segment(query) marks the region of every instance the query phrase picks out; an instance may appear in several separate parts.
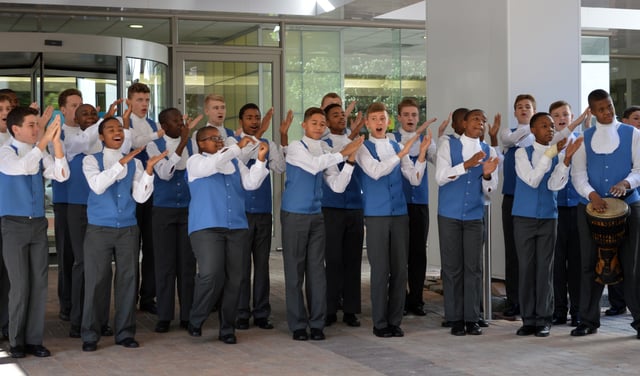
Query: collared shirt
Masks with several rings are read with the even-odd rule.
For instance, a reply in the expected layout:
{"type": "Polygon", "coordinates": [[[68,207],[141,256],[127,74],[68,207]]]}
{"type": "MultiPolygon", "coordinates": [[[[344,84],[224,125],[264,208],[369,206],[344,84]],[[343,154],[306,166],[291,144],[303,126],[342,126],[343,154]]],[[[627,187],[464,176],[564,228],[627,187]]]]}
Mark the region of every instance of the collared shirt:
{"type": "MultiPolygon", "coordinates": [[[[154,170],[162,180],[170,180],[173,176],[175,170],[182,170],[186,169],[186,164],[189,157],[188,147],[185,146],[181,155],[176,154],[176,150],[180,142],[180,138],[171,138],[165,134],[163,138],[165,142],[166,150],[169,152],[166,158],[159,160],[154,166],[154,170]]],[[[150,158],[165,152],[159,150],[155,142],[150,142],[145,149],[150,158]]]]}
{"type": "Polygon", "coordinates": [[[11,141],[11,136],[9,132],[7,131],[5,132],[0,132],[0,146],[9,144],[11,141]]]}
{"type": "MultiPolygon", "coordinates": [[[[207,177],[217,173],[228,175],[233,174],[236,170],[232,160],[237,158],[240,153],[240,149],[236,144],[224,148],[213,154],[205,153],[195,154],[188,159],[187,164],[188,178],[190,183],[197,179],[207,177]]],[[[242,161],[238,160],[237,166],[241,177],[243,188],[246,190],[253,190],[258,189],[268,174],[268,170],[266,167],[266,163],[256,160],[255,164],[249,169],[242,161]]]]}
{"type": "Polygon", "coordinates": [[[315,140],[303,135],[302,140],[293,142],[289,145],[286,157],[286,162],[294,166],[296,166],[313,175],[323,171],[323,177],[325,181],[334,192],[343,193],[351,178],[353,170],[353,166],[349,164],[345,164],[342,170],[338,169],[337,165],[345,159],[339,152],[332,153],[331,148],[327,143],[321,140],[315,140]]]}
{"type": "MultiPolygon", "coordinates": [[[[615,121],[610,124],[602,124],[596,121],[596,129],[593,136],[591,147],[593,151],[599,154],[607,154],[616,150],[620,142],[617,131],[621,123],[615,121]]],[[[590,184],[587,171],[586,149],[583,143],[573,156],[572,161],[571,176],[574,187],[581,196],[588,199],[590,193],[596,190],[590,184]]],[[[632,142],[632,168],[626,178],[630,185],[630,189],[634,189],[640,186],[640,131],[634,128],[632,142]]],[[[619,182],[612,182],[615,184],[619,182]]]]}
{"type": "MultiPolygon", "coordinates": [[[[467,173],[462,163],[452,167],[450,146],[448,137],[440,142],[437,152],[437,158],[435,178],[438,185],[441,186],[457,179],[461,176],[467,173]]],[[[478,152],[482,150],[480,140],[476,138],[471,138],[463,135],[459,138],[462,145],[462,156],[464,161],[469,159],[478,152]]],[[[482,179],[483,193],[488,194],[497,188],[498,182],[498,167],[491,174],[491,180],[482,179]]],[[[490,158],[497,157],[495,150],[490,147],[490,158]]]]}
{"type": "MultiPolygon", "coordinates": [[[[66,157],[68,161],[72,161],[77,154],[93,154],[101,151],[103,147],[102,141],[99,138],[99,125],[103,119],[100,119],[99,121],[83,130],[78,126],[71,126],[64,124],[62,127],[64,134],[63,146],[66,157]]],[[[124,129],[124,139],[123,144],[120,150],[124,153],[128,153],[131,149],[132,141],[131,131],[128,129],[124,129]]],[[[52,150],[52,145],[50,144],[49,149],[52,150]]]]}
{"type": "MultiPolygon", "coordinates": [[[[416,132],[408,132],[401,128],[398,131],[401,137],[401,140],[396,140],[394,133],[387,133],[387,137],[404,145],[408,141],[415,136],[416,132]]],[[[427,151],[426,159],[434,165],[436,161],[436,143],[432,141],[427,151]]],[[[413,143],[411,147],[408,155],[411,157],[417,157],[419,154],[421,141],[418,139],[413,143]]]]}
{"type": "Polygon", "coordinates": [[[10,143],[0,147],[0,172],[7,175],[34,175],[38,173],[40,169],[40,161],[42,160],[44,169],[43,176],[48,179],[52,179],[61,182],[66,181],[69,177],[69,169],[68,164],[65,158],[54,158],[45,151],[41,151],[39,148],[29,144],[21,142],[12,137],[10,143]],[[17,155],[16,152],[13,147],[17,148],[17,155]]]}
{"type": "MultiPolygon", "coordinates": [[[[532,146],[535,141],[535,137],[530,133],[530,124],[518,124],[517,128],[514,131],[508,128],[504,129],[499,133],[500,137],[500,141],[504,150],[508,149],[515,146],[522,147],[532,146]]],[[[550,145],[554,144],[565,138],[570,136],[571,132],[567,126],[561,131],[555,133],[550,145]]]]}
{"type": "MultiPolygon", "coordinates": [[[[130,127],[132,135],[132,148],[138,148],[146,145],[150,142],[159,138],[157,132],[152,129],[146,117],[144,118],[131,113],[130,118],[130,127]]],[[[123,122],[122,118],[119,118],[122,124],[123,122]]],[[[158,129],[160,128],[158,124],[158,129]]]]}
{"type": "MultiPolygon", "coordinates": [[[[128,166],[118,163],[123,156],[120,150],[110,149],[105,147],[103,151],[103,164],[104,170],[101,170],[96,159],[93,155],[86,156],[83,160],[83,171],[89,185],[90,189],[99,195],[104,193],[112,184],[126,177],[128,166]]],[[[132,196],[135,201],[139,203],[144,203],[151,195],[153,191],[153,175],[148,175],[144,169],[140,160],[133,158],[136,168],[133,181],[132,196]]]]}
{"type": "MultiPolygon", "coordinates": [[[[521,180],[534,189],[538,187],[545,174],[549,171],[552,165],[552,159],[544,154],[546,150],[551,146],[547,145],[542,145],[534,141],[531,161],[529,161],[528,154],[525,148],[519,148],[515,154],[515,166],[517,175],[521,180]]],[[[568,180],[569,171],[569,167],[564,165],[564,152],[558,153],[558,162],[548,181],[547,188],[552,191],[558,191],[565,187],[568,180]]]]}
{"type": "MultiPolygon", "coordinates": [[[[286,164],[282,147],[276,145],[273,141],[269,140],[269,169],[277,173],[283,173],[286,168],[286,164]]],[[[238,158],[247,165],[251,159],[257,160],[259,147],[261,141],[254,136],[248,135],[242,132],[239,138],[249,137],[255,141],[255,143],[249,143],[242,149],[238,158]]],[[[229,144],[237,143],[237,140],[232,137],[228,137],[229,144]]]]}
{"type": "Polygon", "coordinates": [[[401,159],[400,159],[388,138],[378,139],[370,136],[369,141],[373,142],[379,158],[379,160],[375,159],[370,153],[366,147],[361,147],[356,154],[356,160],[358,164],[368,176],[376,180],[391,173],[396,166],[400,163],[401,172],[411,185],[417,186],[420,185],[426,166],[426,161],[421,162],[416,160],[415,166],[407,154],[401,159]]]}

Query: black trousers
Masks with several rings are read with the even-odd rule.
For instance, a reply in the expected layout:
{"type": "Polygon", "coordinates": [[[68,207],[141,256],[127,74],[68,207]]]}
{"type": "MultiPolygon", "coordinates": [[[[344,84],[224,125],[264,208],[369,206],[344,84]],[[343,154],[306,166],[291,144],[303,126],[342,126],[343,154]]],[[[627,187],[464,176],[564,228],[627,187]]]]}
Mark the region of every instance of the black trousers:
{"type": "Polygon", "coordinates": [[[408,291],[405,305],[409,307],[421,306],[424,304],[423,297],[424,284],[427,264],[427,250],[426,246],[429,226],[429,218],[428,205],[407,204],[409,219],[409,242],[408,265],[408,291]]]}
{"type": "Polygon", "coordinates": [[[518,260],[515,243],[513,227],[513,218],[512,214],[513,200],[513,195],[503,195],[502,208],[502,216],[503,232],[505,252],[505,285],[507,300],[507,306],[511,305],[518,304],[519,300],[518,281],[519,281],[518,264],[518,260]]]}
{"type": "Polygon", "coordinates": [[[568,311],[573,316],[579,313],[580,279],[580,246],[577,225],[577,207],[570,207],[558,206],[558,229],[555,249],[553,277],[554,283],[554,316],[561,317],[566,317],[568,311]]]}
{"type": "Polygon", "coordinates": [[[58,286],[57,290],[60,307],[60,311],[69,314],[72,308],[72,282],[73,284],[72,272],[74,260],[74,256],[69,232],[70,226],[68,219],[68,203],[53,203],[54,217],[54,225],[55,243],[59,269],[58,272],[58,286]]]}
{"type": "Polygon", "coordinates": [[[139,231],[140,229],[140,240],[141,244],[140,249],[142,253],[142,259],[140,268],[139,305],[152,304],[156,296],[155,275],[155,267],[153,247],[153,228],[152,224],[153,210],[153,197],[150,197],[145,203],[136,205],[136,215],[139,231]]]}

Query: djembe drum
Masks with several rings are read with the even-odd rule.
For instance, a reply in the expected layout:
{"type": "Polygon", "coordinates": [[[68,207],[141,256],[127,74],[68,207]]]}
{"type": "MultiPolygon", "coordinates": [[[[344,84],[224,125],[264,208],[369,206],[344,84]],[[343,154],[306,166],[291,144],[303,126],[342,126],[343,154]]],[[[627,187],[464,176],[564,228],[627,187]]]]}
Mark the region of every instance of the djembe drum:
{"type": "Polygon", "coordinates": [[[627,230],[627,225],[626,220],[630,213],[629,207],[623,200],[615,198],[603,198],[607,203],[607,209],[603,212],[596,212],[592,207],[590,202],[586,207],[586,216],[591,232],[592,238],[596,244],[598,259],[596,265],[596,282],[603,284],[616,284],[622,281],[623,277],[622,271],[618,255],[618,248],[624,240],[627,230]]]}

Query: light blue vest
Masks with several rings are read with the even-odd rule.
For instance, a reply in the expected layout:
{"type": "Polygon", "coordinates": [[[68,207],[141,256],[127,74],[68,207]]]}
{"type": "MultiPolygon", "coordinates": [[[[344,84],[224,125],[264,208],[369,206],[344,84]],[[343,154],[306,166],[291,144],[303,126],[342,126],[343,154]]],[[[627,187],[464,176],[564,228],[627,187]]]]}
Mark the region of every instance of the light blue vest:
{"type": "MultiPolygon", "coordinates": [[[[285,188],[282,197],[281,209],[288,212],[302,214],[317,214],[321,212],[322,188],[323,172],[321,171],[313,175],[299,167],[286,163],[286,175],[285,188]]],[[[302,141],[300,141],[304,147],[308,149],[307,145],[302,141]]]]}
{"type": "MultiPolygon", "coordinates": [[[[548,182],[553,170],[559,161],[557,156],[552,159],[551,169],[546,172],[539,184],[538,188],[533,188],[527,184],[517,176],[512,213],[513,216],[517,216],[540,219],[552,219],[558,217],[557,200],[557,192],[549,190],[547,186],[548,182]]],[[[530,162],[532,159],[533,145],[525,148],[530,162]]]]}
{"type": "MultiPolygon", "coordinates": [[[[6,215],[37,218],[45,216],[44,205],[44,184],[42,172],[43,167],[40,161],[38,174],[30,175],[7,175],[0,172],[0,187],[2,187],[2,194],[0,194],[0,216],[8,216],[6,215]]],[[[17,148],[11,144],[12,148],[17,152],[17,148]]]]}
{"type": "MultiPolygon", "coordinates": [[[[121,228],[133,226],[137,224],[136,217],[136,204],[132,196],[133,179],[136,171],[136,165],[134,160],[130,160],[127,165],[127,174],[122,180],[114,182],[106,191],[99,195],[92,190],[90,191],[87,203],[87,215],[89,224],[106,227],[117,228],[121,228]]],[[[92,155],[96,158],[100,170],[104,172],[103,151],[92,155]]]]}
{"type": "MultiPolygon", "coordinates": [[[[598,154],[593,151],[591,144],[596,127],[589,128],[584,131],[584,142],[586,154],[588,180],[590,184],[601,197],[612,197],[608,190],[615,184],[625,179],[633,167],[632,154],[633,127],[625,124],[621,124],[618,129],[619,141],[619,145],[616,150],[609,154],[598,154]]],[[[624,199],[629,204],[636,202],[640,200],[640,194],[635,189],[631,194],[624,199]]],[[[589,201],[581,196],[580,201],[586,205],[589,201]]]]}
{"type": "MultiPolygon", "coordinates": [[[[367,175],[359,166],[356,166],[356,173],[362,185],[365,216],[401,216],[407,214],[407,208],[406,201],[403,190],[403,178],[399,162],[388,175],[383,176],[376,180],[367,175]]],[[[380,160],[373,142],[367,140],[363,143],[375,160],[380,160]]],[[[395,141],[389,140],[393,148],[396,153],[400,151],[400,146],[395,141]]]]}
{"type": "MultiPolygon", "coordinates": [[[[191,198],[187,182],[185,178],[186,169],[180,170],[175,169],[172,177],[169,181],[159,178],[154,170],[155,177],[154,180],[153,203],[153,207],[178,208],[187,208],[191,198]]],[[[166,150],[166,142],[163,137],[153,141],[157,146],[159,151],[162,152],[166,150]]],[[[187,143],[186,150],[189,156],[193,154],[191,139],[187,143]]]]}
{"type": "MultiPolygon", "coordinates": [[[[406,200],[407,204],[413,204],[428,205],[428,176],[426,166],[423,177],[420,183],[420,185],[416,186],[411,185],[408,179],[403,179],[403,187],[406,200]]],[[[401,139],[401,135],[399,131],[393,133],[398,143],[401,139]]],[[[410,156],[411,161],[415,164],[419,156],[410,156]]],[[[420,135],[419,140],[416,140],[416,142],[422,142],[424,135],[420,135]]]]}
{"type": "MultiPolygon", "coordinates": [[[[322,207],[345,209],[361,209],[363,208],[361,184],[360,183],[358,177],[353,174],[349,183],[343,193],[335,193],[323,179],[323,184],[322,207]]],[[[333,146],[332,139],[323,140],[330,146],[333,146]]],[[[343,161],[342,163],[338,164],[338,167],[341,171],[345,163],[343,161]]]]}
{"type": "Polygon", "coordinates": [[[90,191],[91,191],[86,178],[82,169],[82,165],[85,154],[78,154],[72,160],[68,162],[70,173],[69,178],[66,182],[67,198],[66,202],[70,204],[87,205],[88,198],[90,191]]]}
{"type": "MultiPolygon", "coordinates": [[[[482,164],[468,170],[468,172],[457,179],[447,183],[439,187],[438,208],[438,214],[444,217],[465,221],[482,219],[484,214],[484,197],[482,185],[482,164]]],[[[462,154],[462,142],[457,138],[450,136],[449,140],[451,165],[454,166],[464,162],[462,154]]],[[[483,161],[486,161],[490,155],[490,147],[481,141],[481,149],[486,154],[483,161]]]]}
{"type": "MultiPolygon", "coordinates": [[[[250,190],[252,191],[245,190],[245,209],[247,213],[258,214],[272,213],[272,195],[270,173],[264,180],[260,187],[256,190],[250,190]]],[[[256,159],[252,159],[247,163],[247,167],[251,168],[256,163],[256,159]]],[[[266,168],[269,169],[269,151],[266,156],[266,168]]],[[[260,139],[261,142],[269,143],[268,139],[260,139]]],[[[241,137],[237,136],[233,137],[238,141],[240,141],[241,137]]]]}
{"type": "Polygon", "coordinates": [[[200,178],[188,183],[192,199],[189,205],[188,232],[190,234],[196,231],[209,228],[242,229],[248,228],[245,211],[244,194],[237,160],[233,158],[232,162],[235,169],[234,173],[228,175],[220,173],[216,173],[206,177],[200,178]]]}

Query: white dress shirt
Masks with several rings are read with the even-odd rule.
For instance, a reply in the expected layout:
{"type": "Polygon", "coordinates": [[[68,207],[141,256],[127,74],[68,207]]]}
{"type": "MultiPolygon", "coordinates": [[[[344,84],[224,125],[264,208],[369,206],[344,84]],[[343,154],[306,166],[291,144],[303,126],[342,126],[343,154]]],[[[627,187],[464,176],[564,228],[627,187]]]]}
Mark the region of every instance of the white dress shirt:
{"type": "MultiPolygon", "coordinates": [[[[143,118],[131,113],[130,118],[130,128],[132,135],[132,148],[138,148],[146,145],[150,142],[159,138],[157,132],[152,129],[146,117],[143,118]]],[[[122,119],[120,116],[118,119],[124,124],[122,119]]],[[[157,124],[158,131],[161,125],[157,124]]]]}
{"type": "Polygon", "coordinates": [[[240,154],[240,148],[236,145],[231,145],[220,150],[213,154],[205,153],[195,154],[190,157],[187,162],[188,180],[192,182],[197,179],[207,177],[217,173],[228,175],[233,174],[236,170],[232,160],[237,159],[237,164],[244,190],[257,190],[267,176],[269,171],[266,167],[266,163],[258,160],[249,168],[237,158],[240,154]]]}
{"type": "MultiPolygon", "coordinates": [[[[66,181],[69,177],[69,169],[68,164],[65,158],[54,158],[46,152],[42,151],[37,147],[17,140],[12,137],[10,143],[0,147],[0,171],[6,175],[36,175],[40,170],[40,161],[42,160],[44,169],[42,177],[62,182],[66,181]],[[15,147],[17,151],[13,149],[11,145],[15,147]]],[[[2,193],[8,194],[6,191],[2,193]]]]}
{"type": "MultiPolygon", "coordinates": [[[[396,166],[400,163],[401,172],[406,179],[414,186],[420,185],[426,166],[426,161],[421,162],[416,160],[415,166],[407,154],[402,159],[398,158],[397,154],[388,138],[384,138],[378,139],[370,136],[369,141],[373,142],[377,153],[380,160],[375,159],[366,147],[362,147],[357,151],[356,160],[358,164],[368,176],[376,180],[391,173],[396,166]]],[[[399,145],[402,149],[402,144],[399,145]]]]}
{"type": "MultiPolygon", "coordinates": [[[[517,176],[528,185],[534,189],[538,187],[545,174],[551,169],[552,164],[552,160],[543,153],[551,146],[547,145],[542,145],[534,141],[533,150],[531,161],[530,162],[525,148],[519,148],[515,154],[515,167],[517,176]]],[[[569,167],[564,165],[564,151],[558,154],[558,162],[548,181],[547,188],[552,191],[558,191],[564,188],[568,180],[569,171],[569,167]]]]}
{"type": "Polygon", "coordinates": [[[10,143],[11,141],[11,136],[8,130],[5,132],[0,132],[0,146],[6,145],[10,143]]]}
{"type": "MultiPolygon", "coordinates": [[[[587,199],[589,198],[589,194],[595,190],[591,185],[588,178],[585,144],[586,139],[573,156],[572,161],[571,176],[573,184],[578,194],[587,199]]],[[[593,136],[591,147],[595,153],[602,154],[607,154],[616,150],[620,142],[617,130],[621,123],[615,121],[610,124],[603,124],[596,122],[596,129],[593,136]]],[[[630,189],[634,189],[640,186],[640,131],[634,128],[632,140],[632,168],[626,178],[630,185],[630,189]]],[[[619,182],[611,182],[612,186],[619,182]]]]}
{"type": "Polygon", "coordinates": [[[331,148],[327,143],[321,140],[315,140],[303,135],[302,140],[292,142],[288,147],[286,158],[286,162],[294,166],[296,166],[313,175],[323,171],[323,177],[328,186],[336,193],[343,193],[350,181],[353,170],[353,166],[346,163],[341,171],[336,165],[346,159],[338,152],[332,153],[331,148]],[[303,145],[303,141],[306,146],[303,145]]]}
{"type": "MultiPolygon", "coordinates": [[[[456,180],[461,176],[467,174],[468,171],[464,169],[464,162],[460,163],[456,166],[452,166],[450,151],[450,140],[447,138],[441,140],[437,152],[437,158],[435,178],[438,185],[442,186],[452,181],[456,180]]],[[[462,151],[463,161],[470,159],[473,155],[482,150],[479,139],[475,138],[470,138],[463,134],[459,139],[462,144],[462,151]]],[[[497,188],[498,182],[498,169],[496,168],[491,174],[491,180],[482,179],[482,185],[484,194],[488,194],[497,188]]],[[[495,150],[490,147],[490,158],[497,157],[495,150]]]]}
{"type": "MultiPolygon", "coordinates": [[[[499,134],[503,149],[506,150],[514,146],[523,147],[531,146],[535,141],[535,137],[530,133],[530,124],[518,124],[517,128],[514,130],[507,128],[502,130],[499,134]]],[[[555,133],[550,145],[552,145],[571,135],[570,127],[566,127],[561,131],[555,133]]]]}
{"type": "MultiPolygon", "coordinates": [[[[408,141],[417,133],[413,132],[408,132],[401,128],[398,131],[401,137],[401,140],[395,140],[395,133],[387,133],[387,137],[404,145],[408,141]]],[[[436,159],[436,142],[431,142],[431,143],[427,150],[426,159],[430,162],[435,165],[436,159]]],[[[408,155],[411,157],[416,157],[419,155],[421,142],[419,138],[413,143],[411,147],[408,155]]]]}
{"type": "MultiPolygon", "coordinates": [[[[105,147],[103,151],[103,164],[104,170],[100,170],[97,160],[93,155],[86,156],[83,160],[83,170],[89,186],[92,191],[99,195],[104,193],[112,184],[123,179],[127,174],[128,166],[120,164],[119,162],[123,155],[119,150],[110,149],[105,147]]],[[[132,198],[139,203],[144,203],[151,195],[153,191],[153,175],[148,175],[144,169],[140,160],[133,158],[136,169],[133,179],[132,198]]]]}
{"type": "MultiPolygon", "coordinates": [[[[83,130],[78,126],[70,126],[65,124],[61,127],[64,132],[63,148],[66,157],[69,162],[73,160],[76,155],[83,153],[87,155],[96,153],[102,151],[103,145],[99,138],[99,126],[103,119],[100,119],[99,121],[83,130]]],[[[132,136],[129,129],[124,129],[124,139],[123,144],[120,149],[125,154],[131,150],[132,140],[132,136]]],[[[49,150],[52,150],[52,144],[49,144],[49,150]]]]}
{"type": "MultiPolygon", "coordinates": [[[[186,169],[186,164],[189,157],[188,147],[185,146],[181,155],[176,154],[176,150],[180,142],[180,138],[171,138],[165,134],[163,137],[165,141],[166,149],[169,152],[166,158],[159,160],[154,166],[154,170],[162,180],[169,181],[173,176],[175,170],[182,170],[186,169]]],[[[163,151],[159,150],[155,142],[150,142],[146,148],[147,154],[151,157],[161,154],[163,151]]]]}
{"type": "MultiPolygon", "coordinates": [[[[282,147],[276,145],[273,141],[269,140],[268,142],[269,148],[269,169],[277,173],[283,173],[286,168],[286,164],[282,147]]],[[[249,143],[242,149],[238,158],[244,163],[247,164],[252,159],[257,160],[259,145],[261,141],[254,136],[248,135],[242,132],[240,136],[241,138],[245,137],[249,137],[255,141],[255,143],[249,143]]],[[[236,139],[232,137],[228,137],[229,144],[237,143],[236,139]]]]}

